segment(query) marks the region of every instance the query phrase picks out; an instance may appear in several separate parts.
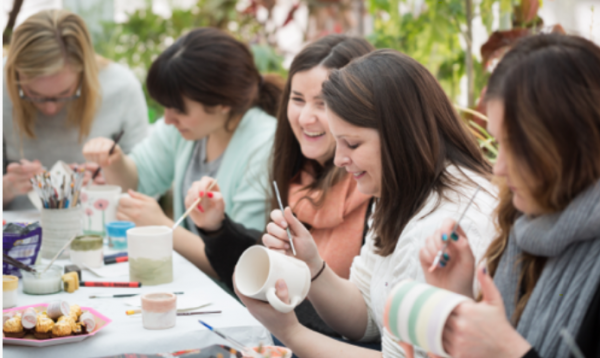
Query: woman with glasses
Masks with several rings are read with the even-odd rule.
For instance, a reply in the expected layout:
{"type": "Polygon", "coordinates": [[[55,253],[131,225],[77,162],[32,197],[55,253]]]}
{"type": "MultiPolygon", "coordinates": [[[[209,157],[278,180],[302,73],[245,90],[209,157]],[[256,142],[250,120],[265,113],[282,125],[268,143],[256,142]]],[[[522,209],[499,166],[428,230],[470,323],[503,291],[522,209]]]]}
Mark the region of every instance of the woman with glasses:
{"type": "Polygon", "coordinates": [[[45,167],[50,169],[56,161],[61,160],[68,163],[83,162],[82,148],[86,140],[98,137],[114,138],[120,131],[124,133],[119,143],[124,151],[129,151],[147,135],[147,111],[144,97],[140,84],[131,71],[120,65],[106,60],[95,54],[89,33],[84,22],[79,16],[64,10],[46,10],[31,16],[15,30],[4,64],[3,103],[3,209],[23,209],[32,207],[24,194],[32,189],[29,179],[45,167]]]}

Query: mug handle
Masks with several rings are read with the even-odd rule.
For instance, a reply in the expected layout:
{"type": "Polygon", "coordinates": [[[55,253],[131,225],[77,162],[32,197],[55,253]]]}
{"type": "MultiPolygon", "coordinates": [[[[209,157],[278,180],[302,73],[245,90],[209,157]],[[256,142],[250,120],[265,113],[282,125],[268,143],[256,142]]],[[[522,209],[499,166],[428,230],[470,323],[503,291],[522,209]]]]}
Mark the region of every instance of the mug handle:
{"type": "Polygon", "coordinates": [[[300,302],[300,297],[296,296],[290,299],[291,303],[287,304],[283,303],[277,296],[275,287],[272,287],[267,290],[266,294],[266,298],[273,308],[282,313],[288,313],[292,311],[300,302]]]}

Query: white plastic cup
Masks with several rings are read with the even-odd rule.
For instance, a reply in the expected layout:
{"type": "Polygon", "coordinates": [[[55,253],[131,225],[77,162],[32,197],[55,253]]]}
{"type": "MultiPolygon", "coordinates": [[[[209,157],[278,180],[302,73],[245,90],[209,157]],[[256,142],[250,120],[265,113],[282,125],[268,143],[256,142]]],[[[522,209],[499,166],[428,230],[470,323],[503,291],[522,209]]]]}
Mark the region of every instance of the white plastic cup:
{"type": "Polygon", "coordinates": [[[305,262],[266,248],[262,246],[253,246],[246,250],[239,259],[235,271],[235,284],[240,293],[248,297],[268,302],[277,310],[283,313],[288,313],[304,300],[309,291],[311,283],[310,271],[305,262]],[[276,295],[275,283],[280,279],[284,279],[288,288],[290,303],[285,305],[276,295]]]}
{"type": "Polygon", "coordinates": [[[173,265],[172,261],[173,241],[173,230],[166,226],[146,226],[144,227],[137,227],[127,230],[128,254],[130,281],[136,282],[140,282],[145,286],[169,283],[173,281],[173,265]]]}
{"type": "MultiPolygon", "coordinates": [[[[79,206],[75,207],[62,209],[41,209],[42,244],[39,252],[43,259],[52,259],[65,244],[74,236],[82,234],[82,208],[79,206]]],[[[58,259],[65,259],[69,257],[69,248],[67,247],[58,259]]]]}

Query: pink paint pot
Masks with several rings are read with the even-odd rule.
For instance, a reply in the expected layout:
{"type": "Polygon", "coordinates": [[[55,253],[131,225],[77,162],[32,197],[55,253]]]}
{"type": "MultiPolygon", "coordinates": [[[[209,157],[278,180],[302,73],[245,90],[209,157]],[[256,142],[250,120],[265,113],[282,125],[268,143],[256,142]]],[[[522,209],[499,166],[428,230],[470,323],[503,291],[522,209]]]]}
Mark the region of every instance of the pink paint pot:
{"type": "Polygon", "coordinates": [[[177,307],[176,302],[177,297],[173,293],[149,293],[141,296],[142,310],[142,320],[144,328],[154,330],[166,329],[174,327],[176,322],[176,311],[177,307]]]}

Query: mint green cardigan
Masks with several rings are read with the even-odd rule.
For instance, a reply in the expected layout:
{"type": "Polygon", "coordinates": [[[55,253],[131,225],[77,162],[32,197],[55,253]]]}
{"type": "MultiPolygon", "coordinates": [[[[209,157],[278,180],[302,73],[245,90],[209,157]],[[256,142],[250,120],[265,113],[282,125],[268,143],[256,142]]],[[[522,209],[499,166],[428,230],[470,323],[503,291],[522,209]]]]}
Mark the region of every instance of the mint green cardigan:
{"type": "MultiPolygon", "coordinates": [[[[234,221],[251,228],[263,231],[266,224],[266,204],[268,189],[268,161],[272,148],[276,124],[276,120],[259,108],[255,107],[245,113],[223,155],[223,159],[217,174],[217,180],[225,202],[225,212],[234,221]]],[[[192,156],[194,141],[185,140],[175,127],[165,124],[162,119],[154,124],[151,135],[133,149],[130,155],[136,165],[138,173],[138,191],[150,196],[154,196],[165,193],[173,184],[174,198],[174,218],[179,218],[185,211],[182,189],[183,179],[192,156]]],[[[186,219],[182,224],[186,228],[186,219]]]]}

